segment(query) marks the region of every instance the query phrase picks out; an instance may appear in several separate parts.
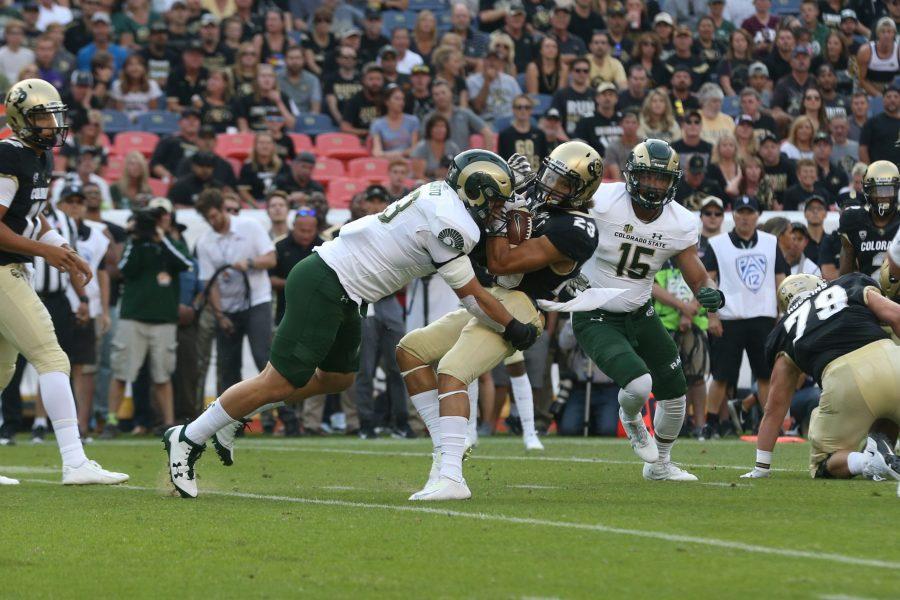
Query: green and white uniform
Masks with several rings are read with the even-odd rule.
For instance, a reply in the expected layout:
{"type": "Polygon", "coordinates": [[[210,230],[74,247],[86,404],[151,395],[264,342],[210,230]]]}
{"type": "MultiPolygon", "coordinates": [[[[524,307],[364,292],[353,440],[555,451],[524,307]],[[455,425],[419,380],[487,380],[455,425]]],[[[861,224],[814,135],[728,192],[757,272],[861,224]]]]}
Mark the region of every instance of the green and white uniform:
{"type": "Polygon", "coordinates": [[[635,214],[624,183],[601,184],[594,198],[595,206],[591,211],[598,229],[600,242],[593,256],[581,269],[592,287],[627,289],[618,299],[620,307],[618,311],[602,310],[573,314],[573,326],[578,342],[600,369],[622,387],[648,372],[653,380],[653,393],[658,398],[666,399],[679,397],[685,393],[686,385],[677,348],[657,315],[651,298],[652,286],[656,274],[668,260],[698,242],[700,229],[699,217],[674,202],[666,204],[658,218],[649,223],[642,222],[635,214]]]}
{"type": "Polygon", "coordinates": [[[372,303],[398,291],[414,279],[435,273],[439,267],[471,251],[479,240],[480,230],[453,189],[444,182],[433,182],[420,187],[378,214],[365,217],[342,227],[339,237],[316,248],[315,253],[294,266],[287,278],[285,291],[286,305],[285,315],[275,334],[269,360],[277,371],[298,388],[310,379],[316,368],[331,372],[357,372],[358,366],[361,325],[360,308],[365,303],[372,303]]]}

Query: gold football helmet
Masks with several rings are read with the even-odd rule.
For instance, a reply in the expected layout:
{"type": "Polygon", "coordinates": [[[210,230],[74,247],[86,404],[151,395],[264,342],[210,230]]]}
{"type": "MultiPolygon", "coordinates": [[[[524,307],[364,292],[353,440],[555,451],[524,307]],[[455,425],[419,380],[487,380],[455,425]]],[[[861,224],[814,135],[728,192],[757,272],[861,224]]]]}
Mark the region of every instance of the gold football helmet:
{"type": "Polygon", "coordinates": [[[900,187],[900,171],[894,163],[886,160],[880,160],[872,163],[868,166],[863,179],[863,193],[872,216],[887,217],[897,210],[898,194],[900,187]]]}
{"type": "Polygon", "coordinates": [[[563,143],[557,147],[545,158],[536,178],[537,200],[565,208],[584,208],[589,207],[602,179],[603,169],[603,160],[599,153],[587,144],[577,140],[563,143]]]}
{"type": "Polygon", "coordinates": [[[626,185],[626,189],[635,203],[648,210],[658,210],[674,199],[678,184],[684,172],[680,168],[678,155],[667,142],[657,139],[647,139],[634,147],[623,169],[626,185]]]}
{"type": "Polygon", "coordinates": [[[777,289],[777,293],[779,312],[783,312],[787,310],[795,299],[802,297],[822,286],[826,283],[824,279],[811,274],[795,274],[785,278],[777,289]]]}
{"type": "Polygon", "coordinates": [[[879,285],[885,297],[893,300],[899,296],[900,296],[900,279],[894,280],[890,274],[890,263],[889,258],[885,257],[880,268],[879,277],[879,285]]]}
{"type": "Polygon", "coordinates": [[[6,107],[7,121],[17,138],[26,144],[47,150],[64,144],[68,130],[66,122],[67,106],[63,103],[57,90],[49,83],[41,79],[27,79],[19,82],[10,88],[6,98],[6,107]]]}
{"type": "Polygon", "coordinates": [[[514,175],[508,164],[498,155],[490,151],[479,149],[472,149],[456,155],[449,166],[446,182],[454,189],[466,205],[469,212],[480,226],[484,226],[491,211],[491,203],[508,201],[512,198],[515,181],[514,175]]]}

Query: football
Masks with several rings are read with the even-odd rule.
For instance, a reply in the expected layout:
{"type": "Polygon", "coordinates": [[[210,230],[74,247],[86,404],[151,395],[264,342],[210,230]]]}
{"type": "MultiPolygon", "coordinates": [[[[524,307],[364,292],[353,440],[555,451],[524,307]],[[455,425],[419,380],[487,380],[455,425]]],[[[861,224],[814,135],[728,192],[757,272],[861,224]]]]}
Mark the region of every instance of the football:
{"type": "Polygon", "coordinates": [[[529,211],[516,209],[517,210],[510,210],[507,214],[507,237],[510,244],[514,246],[521,244],[523,241],[529,239],[532,233],[532,228],[533,222],[531,213],[529,211]]]}

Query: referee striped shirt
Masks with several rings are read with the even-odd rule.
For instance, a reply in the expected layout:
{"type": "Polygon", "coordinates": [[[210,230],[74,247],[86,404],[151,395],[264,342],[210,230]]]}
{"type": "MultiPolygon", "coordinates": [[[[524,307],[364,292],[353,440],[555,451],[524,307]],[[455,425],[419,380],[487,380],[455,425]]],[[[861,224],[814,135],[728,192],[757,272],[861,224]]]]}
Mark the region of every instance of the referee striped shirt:
{"type": "MultiPolygon", "coordinates": [[[[65,292],[69,284],[68,275],[59,271],[55,268],[50,266],[42,257],[36,256],[34,260],[34,274],[32,282],[35,291],[40,295],[45,295],[65,292]]],[[[48,205],[43,214],[50,226],[55,228],[67,241],[72,248],[77,248],[77,228],[73,220],[67,216],[63,212],[48,205]]]]}

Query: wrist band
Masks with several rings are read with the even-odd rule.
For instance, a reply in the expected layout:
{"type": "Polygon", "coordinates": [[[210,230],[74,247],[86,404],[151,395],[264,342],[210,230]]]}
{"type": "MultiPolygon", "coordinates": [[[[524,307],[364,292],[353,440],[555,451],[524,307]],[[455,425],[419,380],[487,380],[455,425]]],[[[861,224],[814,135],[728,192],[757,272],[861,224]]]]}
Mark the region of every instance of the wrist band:
{"type": "Polygon", "coordinates": [[[69,242],[54,229],[50,228],[44,235],[39,238],[39,242],[57,247],[61,247],[69,242]]]}

